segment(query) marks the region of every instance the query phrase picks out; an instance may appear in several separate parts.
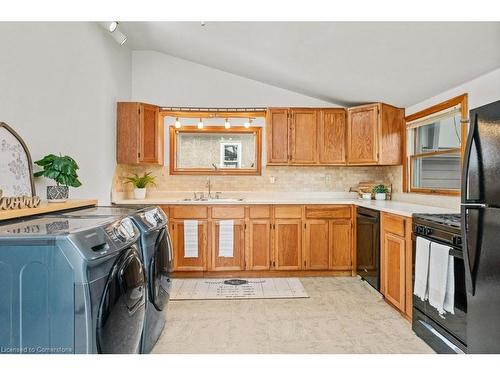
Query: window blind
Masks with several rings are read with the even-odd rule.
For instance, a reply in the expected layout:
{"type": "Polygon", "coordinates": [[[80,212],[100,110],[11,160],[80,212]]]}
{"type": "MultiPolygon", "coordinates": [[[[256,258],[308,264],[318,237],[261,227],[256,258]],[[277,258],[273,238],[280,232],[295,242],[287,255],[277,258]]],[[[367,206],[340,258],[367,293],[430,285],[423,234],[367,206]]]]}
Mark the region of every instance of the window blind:
{"type": "Polygon", "coordinates": [[[411,129],[431,124],[454,116],[461,113],[459,105],[452,107],[439,112],[437,112],[427,116],[407,123],[407,129],[411,129]]]}

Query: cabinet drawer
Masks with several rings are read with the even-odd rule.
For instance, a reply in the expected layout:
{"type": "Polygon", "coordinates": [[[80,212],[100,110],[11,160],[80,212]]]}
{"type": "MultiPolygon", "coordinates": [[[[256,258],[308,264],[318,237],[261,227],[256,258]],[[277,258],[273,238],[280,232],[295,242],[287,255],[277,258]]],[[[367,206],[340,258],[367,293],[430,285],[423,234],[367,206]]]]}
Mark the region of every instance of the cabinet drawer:
{"type": "Polygon", "coordinates": [[[391,233],[392,233],[401,237],[405,237],[405,218],[403,217],[387,214],[384,213],[382,216],[383,224],[384,231],[391,233]]]}
{"type": "Polygon", "coordinates": [[[275,213],[274,217],[277,218],[285,218],[289,219],[294,218],[301,218],[302,216],[302,206],[276,206],[275,209],[275,213]]]}
{"type": "Polygon", "coordinates": [[[245,210],[244,206],[215,206],[217,207],[212,207],[212,218],[219,219],[243,219],[245,216],[245,210]]]}
{"type": "Polygon", "coordinates": [[[170,208],[170,213],[173,218],[182,219],[201,219],[208,218],[208,208],[205,206],[175,206],[170,208]]]}
{"type": "Polygon", "coordinates": [[[252,206],[250,207],[249,208],[249,216],[251,219],[258,218],[269,218],[270,216],[270,207],[268,206],[252,206]]]}
{"type": "Polygon", "coordinates": [[[325,219],[346,218],[351,218],[351,206],[306,206],[305,214],[307,219],[321,219],[319,218],[325,219]]]}

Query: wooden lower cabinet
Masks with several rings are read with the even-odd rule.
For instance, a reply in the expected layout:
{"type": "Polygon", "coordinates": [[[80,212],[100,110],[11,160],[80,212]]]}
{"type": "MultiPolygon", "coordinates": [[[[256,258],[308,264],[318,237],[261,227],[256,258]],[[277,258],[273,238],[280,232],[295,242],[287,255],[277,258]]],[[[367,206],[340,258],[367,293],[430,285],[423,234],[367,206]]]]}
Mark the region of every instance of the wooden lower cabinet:
{"type": "Polygon", "coordinates": [[[404,239],[386,231],[383,236],[383,267],[385,275],[384,280],[384,294],[385,298],[401,311],[405,311],[405,241],[404,239]]]}
{"type": "Polygon", "coordinates": [[[203,271],[207,270],[207,261],[206,257],[207,253],[208,237],[208,221],[204,220],[198,220],[198,253],[197,257],[185,257],[184,236],[184,220],[171,220],[170,227],[171,234],[173,245],[173,271],[203,271]]]}
{"type": "Polygon", "coordinates": [[[332,219],[330,220],[307,220],[305,227],[305,245],[304,252],[305,256],[304,265],[305,269],[316,270],[352,270],[352,220],[332,219]]]}
{"type": "Polygon", "coordinates": [[[249,221],[247,233],[248,233],[248,257],[246,267],[247,270],[269,270],[271,265],[271,221],[268,219],[254,219],[249,221]]]}
{"type": "Polygon", "coordinates": [[[300,270],[302,262],[302,219],[276,219],[273,226],[274,230],[274,251],[273,268],[277,270],[300,270]]]}
{"type": "Polygon", "coordinates": [[[245,269],[245,224],[244,220],[234,220],[233,229],[233,247],[232,256],[221,256],[219,243],[220,231],[220,225],[218,220],[212,221],[212,236],[211,234],[212,242],[211,265],[210,270],[215,271],[237,271],[245,269]]]}
{"type": "Polygon", "coordinates": [[[412,314],[412,250],[411,227],[411,219],[393,214],[381,213],[381,292],[384,296],[386,300],[403,313],[410,319],[412,314]]]}

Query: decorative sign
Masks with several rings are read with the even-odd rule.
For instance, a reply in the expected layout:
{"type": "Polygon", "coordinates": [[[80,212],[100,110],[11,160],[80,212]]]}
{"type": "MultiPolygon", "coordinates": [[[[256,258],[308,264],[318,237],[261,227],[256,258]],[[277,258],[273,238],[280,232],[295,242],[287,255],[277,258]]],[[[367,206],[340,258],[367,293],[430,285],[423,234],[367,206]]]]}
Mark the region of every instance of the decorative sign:
{"type": "Polygon", "coordinates": [[[0,194],[0,210],[10,210],[26,208],[34,208],[38,207],[41,201],[40,197],[36,196],[30,196],[8,197],[3,197],[2,198],[0,194]]]}

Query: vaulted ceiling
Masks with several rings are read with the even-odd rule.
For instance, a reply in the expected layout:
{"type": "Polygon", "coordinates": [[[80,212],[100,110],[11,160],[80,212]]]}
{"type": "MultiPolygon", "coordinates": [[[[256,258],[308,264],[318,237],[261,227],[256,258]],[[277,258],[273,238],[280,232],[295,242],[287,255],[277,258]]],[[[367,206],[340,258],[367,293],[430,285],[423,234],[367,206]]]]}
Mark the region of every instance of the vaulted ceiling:
{"type": "Polygon", "coordinates": [[[360,22],[353,23],[326,22],[207,22],[204,26],[199,22],[123,22],[119,24],[128,37],[128,46],[135,50],[154,50],[245,77],[335,103],[349,105],[367,102],[380,101],[406,107],[488,72],[500,67],[500,23],[423,22],[419,23],[360,22]]]}

